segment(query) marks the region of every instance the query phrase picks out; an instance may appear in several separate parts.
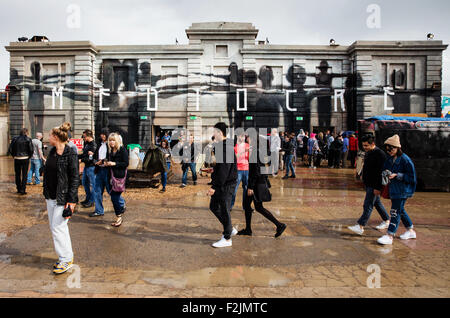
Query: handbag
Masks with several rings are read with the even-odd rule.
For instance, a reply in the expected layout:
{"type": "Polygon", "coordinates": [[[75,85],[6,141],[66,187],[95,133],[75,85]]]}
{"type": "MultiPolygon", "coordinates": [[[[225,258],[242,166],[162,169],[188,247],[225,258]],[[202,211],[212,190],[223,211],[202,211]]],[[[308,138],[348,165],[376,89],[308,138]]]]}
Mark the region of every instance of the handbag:
{"type": "Polygon", "coordinates": [[[114,176],[113,169],[111,169],[111,182],[110,180],[111,186],[111,190],[115,192],[125,192],[125,186],[127,174],[127,168],[125,171],[125,176],[122,178],[115,178],[114,176]]]}
{"type": "Polygon", "coordinates": [[[387,185],[383,186],[382,192],[381,193],[381,197],[386,199],[390,199],[389,188],[389,182],[387,185]]]}
{"type": "Polygon", "coordinates": [[[255,186],[254,193],[254,197],[255,201],[260,202],[269,202],[272,200],[272,196],[269,190],[269,186],[270,187],[267,183],[267,179],[265,182],[265,183],[256,184],[255,186]]]}

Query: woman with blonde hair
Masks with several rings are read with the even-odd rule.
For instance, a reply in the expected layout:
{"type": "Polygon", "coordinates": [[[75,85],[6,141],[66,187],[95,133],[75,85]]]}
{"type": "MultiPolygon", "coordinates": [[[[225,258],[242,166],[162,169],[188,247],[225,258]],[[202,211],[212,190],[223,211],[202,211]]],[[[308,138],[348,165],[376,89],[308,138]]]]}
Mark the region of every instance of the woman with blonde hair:
{"type": "Polygon", "coordinates": [[[73,263],[73,253],[69,231],[68,222],[78,201],[78,188],[80,183],[79,176],[79,168],[77,154],[74,153],[68,143],[69,138],[68,133],[70,130],[71,124],[66,122],[59,127],[56,127],[51,130],[49,136],[49,142],[53,147],[50,152],[44,167],[44,176],[43,193],[46,200],[49,222],[54,244],[55,251],[58,255],[59,259],[53,267],[54,274],[62,274],[71,268],[73,263]]]}
{"type": "Polygon", "coordinates": [[[110,224],[115,227],[119,227],[122,223],[123,219],[123,215],[126,209],[125,201],[121,194],[125,191],[125,184],[127,172],[127,168],[129,164],[129,160],[128,153],[123,144],[121,135],[115,133],[111,133],[108,138],[108,144],[109,152],[108,157],[104,164],[105,167],[109,167],[108,178],[110,186],[110,194],[116,216],[116,221],[110,224]]]}

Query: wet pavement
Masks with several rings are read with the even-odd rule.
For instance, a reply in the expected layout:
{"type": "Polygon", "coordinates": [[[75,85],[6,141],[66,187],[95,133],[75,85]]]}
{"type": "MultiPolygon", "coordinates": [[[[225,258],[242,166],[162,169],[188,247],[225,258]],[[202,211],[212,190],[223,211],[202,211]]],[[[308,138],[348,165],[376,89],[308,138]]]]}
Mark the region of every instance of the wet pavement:
{"type": "MultiPolygon", "coordinates": [[[[85,209],[80,207],[69,223],[76,265],[69,273],[55,277],[50,270],[56,259],[48,223],[46,208],[41,186],[27,186],[27,196],[19,196],[15,191],[12,159],[0,156],[0,297],[449,297],[450,276],[449,271],[450,197],[448,193],[418,193],[407,202],[406,208],[416,228],[417,239],[409,241],[394,240],[393,246],[379,246],[375,240],[383,234],[374,228],[382,221],[375,210],[363,236],[351,233],[346,227],[355,224],[361,213],[364,196],[362,185],[354,179],[352,170],[346,169],[310,169],[297,166],[297,179],[281,180],[281,176],[271,178],[273,201],[264,205],[289,227],[280,238],[274,239],[275,227],[258,213],[253,214],[253,237],[234,237],[232,248],[214,249],[210,245],[221,237],[221,226],[209,210],[209,199],[206,195],[208,178],[199,177],[199,185],[180,189],[178,183],[169,184],[166,193],[159,193],[159,189],[128,189],[124,196],[128,206],[123,225],[118,228],[111,227],[114,216],[109,196],[105,194],[106,216],[92,219],[88,215],[94,208],[85,209]]],[[[246,225],[240,204],[243,192],[240,188],[232,214],[233,225],[241,230],[246,225]]],[[[84,190],[80,187],[80,200],[84,200],[84,190]]],[[[180,179],[180,171],[176,170],[175,182],[180,179]]],[[[390,208],[389,201],[383,199],[386,209],[390,208]]],[[[405,231],[401,224],[399,234],[405,231]]]]}

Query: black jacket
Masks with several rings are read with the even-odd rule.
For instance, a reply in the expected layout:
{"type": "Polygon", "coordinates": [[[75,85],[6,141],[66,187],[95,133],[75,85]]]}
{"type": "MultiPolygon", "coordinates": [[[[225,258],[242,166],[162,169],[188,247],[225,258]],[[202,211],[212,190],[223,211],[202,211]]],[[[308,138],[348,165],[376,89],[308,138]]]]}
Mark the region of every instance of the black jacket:
{"type": "Polygon", "coordinates": [[[386,160],[387,160],[387,156],[385,152],[377,147],[375,149],[366,153],[364,161],[362,176],[363,181],[366,187],[370,187],[382,191],[382,177],[381,177],[384,165],[386,160]]]}
{"type": "Polygon", "coordinates": [[[337,152],[341,152],[343,147],[343,141],[342,141],[337,138],[331,143],[330,148],[330,150],[337,152]]]}
{"type": "MultiPolygon", "coordinates": [[[[113,173],[115,178],[124,178],[125,176],[125,172],[129,164],[129,158],[128,153],[124,146],[123,146],[119,149],[118,149],[116,153],[110,152],[108,155],[108,161],[115,162],[116,164],[115,166],[111,167],[111,169],[113,173]]],[[[109,177],[111,177],[111,175],[109,172],[109,177]]]]}
{"type": "MultiPolygon", "coordinates": [[[[79,169],[78,156],[73,151],[70,146],[66,145],[62,156],[58,157],[57,164],[57,186],[56,197],[57,205],[64,205],[67,203],[78,203],[78,188],[80,183],[79,176],[79,169]]],[[[43,194],[46,199],[50,199],[48,192],[48,187],[46,173],[47,165],[44,165],[44,171],[43,194]]],[[[56,147],[53,147],[50,152],[49,156],[55,155],[56,147]]]]}
{"type": "Polygon", "coordinates": [[[263,173],[264,170],[266,170],[264,164],[261,163],[261,162],[258,155],[258,159],[256,163],[249,163],[249,174],[248,185],[248,189],[254,190],[257,189],[256,185],[266,185],[270,188],[271,186],[268,177],[268,175],[263,173]]]}
{"type": "Polygon", "coordinates": [[[95,155],[96,149],[96,145],[95,141],[90,141],[92,142],[85,142],[83,149],[83,153],[77,157],[85,164],[85,168],[94,166],[95,163],[94,159],[90,160],[89,161],[89,156],[88,152],[90,151],[94,153],[95,155]]]}
{"type": "Polygon", "coordinates": [[[214,143],[214,151],[216,158],[216,163],[213,172],[211,176],[212,180],[212,189],[219,190],[226,186],[235,185],[237,180],[237,162],[234,150],[233,140],[225,139],[222,144],[214,143]],[[227,160],[227,153],[230,158],[227,160]]]}
{"type": "Polygon", "coordinates": [[[20,135],[12,140],[12,141],[9,148],[9,153],[14,157],[28,157],[30,158],[33,154],[34,151],[32,143],[32,139],[25,135],[20,135]]]}
{"type": "Polygon", "coordinates": [[[283,145],[283,151],[285,151],[285,154],[288,155],[294,155],[296,147],[294,141],[292,139],[288,141],[290,142],[285,142],[283,145]]]}

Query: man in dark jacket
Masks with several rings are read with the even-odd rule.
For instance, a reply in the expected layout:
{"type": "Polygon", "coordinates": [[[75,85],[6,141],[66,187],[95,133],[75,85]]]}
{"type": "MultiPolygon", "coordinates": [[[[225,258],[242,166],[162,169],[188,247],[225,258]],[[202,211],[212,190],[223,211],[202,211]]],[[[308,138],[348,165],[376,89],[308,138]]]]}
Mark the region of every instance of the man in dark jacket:
{"type": "Polygon", "coordinates": [[[286,169],[286,173],[284,177],[282,179],[292,178],[296,178],[295,169],[293,163],[295,153],[296,149],[295,140],[295,135],[293,139],[291,136],[287,135],[285,138],[284,148],[286,159],[285,165],[286,169]],[[291,170],[291,176],[289,176],[289,170],[291,170]]]}
{"type": "Polygon", "coordinates": [[[385,162],[387,158],[385,152],[378,148],[375,144],[374,137],[371,135],[367,135],[362,137],[362,144],[363,148],[366,153],[364,161],[362,176],[366,189],[366,194],[363,209],[364,207],[363,213],[356,225],[348,227],[352,232],[362,235],[364,231],[364,228],[367,224],[374,206],[384,221],[376,227],[379,230],[386,229],[389,225],[389,216],[381,201],[380,197],[382,189],[382,173],[385,162]]]}
{"type": "Polygon", "coordinates": [[[15,179],[17,192],[24,196],[26,193],[26,186],[27,178],[29,163],[34,151],[32,141],[32,139],[28,137],[28,129],[24,127],[21,131],[19,136],[13,139],[11,143],[9,149],[9,153],[14,157],[15,179]]]}
{"type": "Polygon", "coordinates": [[[216,162],[212,176],[212,185],[206,195],[211,196],[210,209],[220,221],[224,229],[222,238],[211,246],[218,248],[232,246],[231,236],[237,235],[237,230],[232,227],[230,212],[231,206],[231,202],[237,180],[237,162],[234,150],[233,140],[227,138],[227,125],[221,122],[216,124],[214,134],[216,142],[214,151],[216,158],[216,162]]]}
{"type": "Polygon", "coordinates": [[[341,159],[341,155],[344,144],[343,143],[343,139],[342,135],[338,135],[332,143],[331,142],[330,150],[332,154],[333,162],[332,166],[335,168],[339,168],[340,167],[341,159]]]}
{"type": "Polygon", "coordinates": [[[187,179],[188,169],[192,170],[191,171],[193,180],[193,184],[196,185],[197,184],[196,163],[196,157],[201,151],[198,143],[194,142],[194,136],[190,134],[189,138],[189,142],[183,142],[182,147],[182,171],[183,171],[181,188],[187,187],[187,179]]]}
{"type": "Polygon", "coordinates": [[[94,154],[96,150],[96,144],[94,140],[93,132],[88,129],[83,132],[84,145],[82,154],[78,156],[80,162],[84,163],[83,175],[82,179],[82,183],[85,190],[86,196],[85,200],[81,202],[82,206],[86,208],[92,207],[94,204],[94,196],[95,174],[94,172],[95,168],[94,154]]]}

